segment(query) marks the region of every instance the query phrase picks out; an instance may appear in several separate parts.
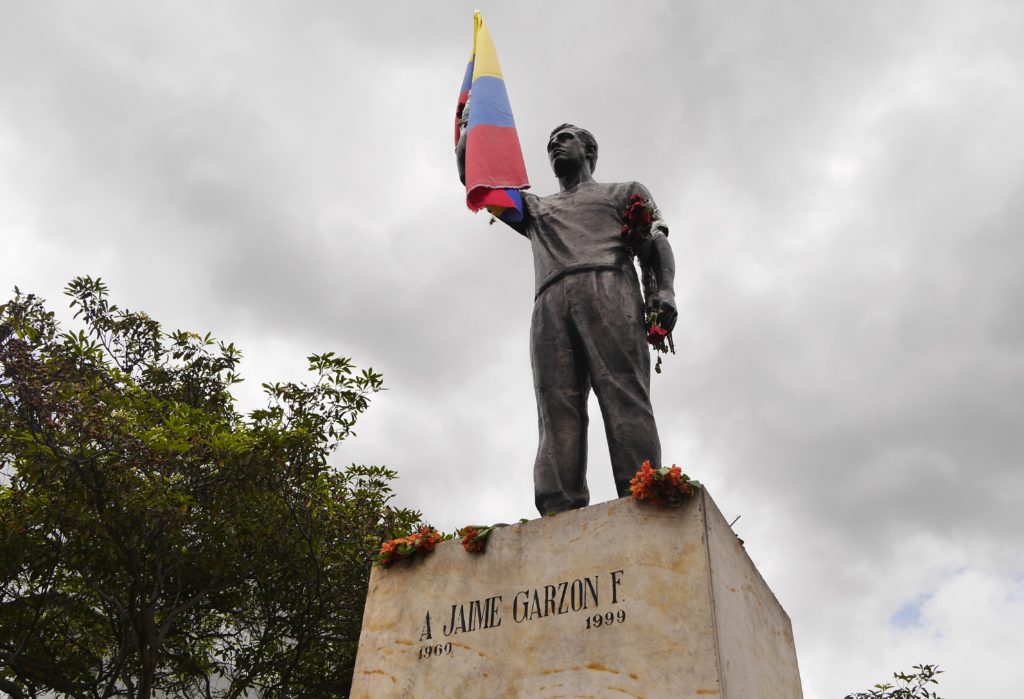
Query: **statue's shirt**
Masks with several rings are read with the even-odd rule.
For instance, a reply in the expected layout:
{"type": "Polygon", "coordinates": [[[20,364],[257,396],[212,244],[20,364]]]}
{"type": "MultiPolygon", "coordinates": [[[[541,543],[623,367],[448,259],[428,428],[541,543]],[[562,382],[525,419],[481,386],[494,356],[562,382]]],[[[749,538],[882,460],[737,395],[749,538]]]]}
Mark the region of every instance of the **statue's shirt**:
{"type": "Polygon", "coordinates": [[[524,219],[511,226],[531,241],[534,261],[537,295],[549,284],[568,273],[591,269],[632,269],[632,256],[621,235],[622,216],[632,195],[638,194],[648,201],[649,206],[656,212],[657,208],[646,188],[637,182],[615,183],[587,182],[544,198],[524,192],[524,219]]]}

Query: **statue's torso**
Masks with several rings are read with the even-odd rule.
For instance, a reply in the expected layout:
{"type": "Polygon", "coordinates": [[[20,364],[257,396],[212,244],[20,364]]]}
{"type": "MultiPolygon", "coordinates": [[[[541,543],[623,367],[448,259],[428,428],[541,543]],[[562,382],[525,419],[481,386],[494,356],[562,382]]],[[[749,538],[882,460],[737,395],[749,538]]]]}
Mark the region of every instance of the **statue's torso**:
{"type": "Polygon", "coordinates": [[[632,194],[639,194],[650,201],[650,195],[643,186],[635,182],[617,183],[588,182],[543,198],[524,192],[525,215],[522,222],[514,227],[530,239],[533,251],[537,290],[544,288],[548,282],[574,268],[611,268],[632,269],[631,255],[620,234],[622,214],[632,194]]]}

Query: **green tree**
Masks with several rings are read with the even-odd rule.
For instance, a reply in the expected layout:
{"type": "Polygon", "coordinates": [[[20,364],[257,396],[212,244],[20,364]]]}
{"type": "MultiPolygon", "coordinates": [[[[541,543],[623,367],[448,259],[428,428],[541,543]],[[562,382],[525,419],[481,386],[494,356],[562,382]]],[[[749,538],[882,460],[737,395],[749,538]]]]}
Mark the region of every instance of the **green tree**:
{"type": "Polygon", "coordinates": [[[382,386],[381,376],[332,353],[309,356],[310,382],[264,384],[267,406],[241,415],[231,395],[241,354],[233,345],[188,332],[165,333],[153,318],[109,304],[103,282],[86,277],[73,280],[65,290],[85,329],[64,333],[40,298],[18,292],[0,311],[0,690],[18,699],[48,693],[74,698],[137,697],[344,697],[349,689],[372,555],[385,539],[416,525],[420,513],[390,506],[392,471],[379,467],[330,468],[328,458],[382,386]]]}
{"type": "Polygon", "coordinates": [[[894,672],[893,677],[897,684],[885,683],[876,684],[871,690],[847,695],[844,699],[942,699],[931,689],[931,685],[938,685],[937,675],[942,673],[937,665],[914,665],[912,673],[894,672]]]}

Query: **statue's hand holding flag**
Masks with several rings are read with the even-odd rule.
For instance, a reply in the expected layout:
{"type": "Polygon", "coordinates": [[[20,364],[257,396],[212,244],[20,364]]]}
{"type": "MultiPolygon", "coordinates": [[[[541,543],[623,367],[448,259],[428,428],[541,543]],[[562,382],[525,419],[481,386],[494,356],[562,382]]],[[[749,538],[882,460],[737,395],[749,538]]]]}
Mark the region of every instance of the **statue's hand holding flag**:
{"type": "Polygon", "coordinates": [[[477,11],[474,15],[474,45],[459,95],[455,123],[455,140],[457,149],[465,149],[460,155],[460,167],[466,187],[467,206],[475,212],[485,207],[493,215],[507,222],[517,222],[523,218],[523,206],[520,191],[530,186],[508,97],[495,48],[481,14],[477,11]]]}

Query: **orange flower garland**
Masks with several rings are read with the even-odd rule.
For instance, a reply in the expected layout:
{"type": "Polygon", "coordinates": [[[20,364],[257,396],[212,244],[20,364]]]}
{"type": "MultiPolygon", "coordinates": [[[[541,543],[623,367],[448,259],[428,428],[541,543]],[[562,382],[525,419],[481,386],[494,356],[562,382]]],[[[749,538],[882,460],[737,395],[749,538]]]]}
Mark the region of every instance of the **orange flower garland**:
{"type": "Polygon", "coordinates": [[[384,542],[379,553],[373,557],[373,563],[378,567],[387,568],[399,561],[425,555],[433,551],[437,543],[449,538],[432,527],[424,526],[417,531],[407,536],[394,539],[384,542]]]}
{"type": "Polygon", "coordinates": [[[662,507],[678,507],[703,486],[697,481],[692,480],[675,465],[654,470],[649,460],[643,462],[640,469],[630,482],[632,499],[642,502],[650,502],[662,507]]]}
{"type": "Polygon", "coordinates": [[[484,553],[489,536],[498,525],[488,526],[472,525],[468,525],[458,530],[458,535],[462,537],[462,546],[466,552],[480,554],[484,553]]]}

